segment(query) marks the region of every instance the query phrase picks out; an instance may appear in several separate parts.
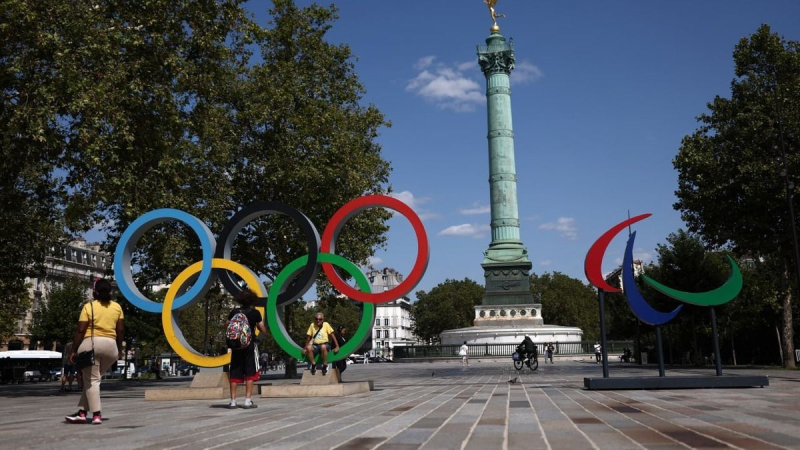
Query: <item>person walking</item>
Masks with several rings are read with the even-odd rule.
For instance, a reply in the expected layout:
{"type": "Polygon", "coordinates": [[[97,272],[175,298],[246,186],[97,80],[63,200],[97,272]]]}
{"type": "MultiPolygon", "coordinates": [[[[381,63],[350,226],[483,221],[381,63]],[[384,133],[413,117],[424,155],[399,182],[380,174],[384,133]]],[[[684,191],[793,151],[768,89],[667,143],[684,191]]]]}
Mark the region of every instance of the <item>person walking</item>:
{"type": "Polygon", "coordinates": [[[245,401],[242,408],[247,409],[258,407],[251,399],[255,381],[260,379],[260,373],[258,365],[258,349],[255,337],[256,328],[266,335],[267,330],[260,312],[253,307],[259,298],[254,292],[247,290],[237,294],[234,299],[242,306],[233,309],[229,314],[228,319],[229,323],[237,314],[241,313],[246,317],[251,335],[249,343],[244,348],[231,349],[231,360],[229,372],[230,380],[230,400],[229,409],[236,409],[238,406],[236,401],[237,389],[238,384],[245,383],[245,401]]]}
{"type": "Polygon", "coordinates": [[[75,378],[76,370],[74,364],[69,363],[69,356],[72,350],[73,342],[71,341],[65,345],[62,356],[61,386],[60,392],[72,391],[72,385],[75,378]],[[68,387],[66,387],[66,382],[70,383],[68,387]]]}
{"type": "Polygon", "coordinates": [[[602,349],[600,343],[599,345],[599,341],[594,344],[594,351],[596,359],[596,364],[600,364],[602,356],[601,349],[602,349]]]}
{"type": "Polygon", "coordinates": [[[465,367],[469,367],[469,353],[468,355],[469,350],[466,341],[464,341],[462,346],[460,347],[459,354],[462,358],[461,365],[462,363],[462,368],[465,367]]]}
{"type": "Polygon", "coordinates": [[[364,357],[364,359],[363,364],[369,364],[369,359],[371,355],[371,352],[367,351],[369,352],[365,352],[364,357]]]}
{"type": "Polygon", "coordinates": [[[551,364],[553,364],[553,354],[555,349],[551,342],[545,345],[545,362],[546,364],[549,358],[551,364]]]}
{"type": "Polygon", "coordinates": [[[124,339],[124,319],[123,312],[119,304],[111,299],[112,284],[106,279],[100,279],[95,282],[93,293],[93,301],[85,303],[81,311],[69,356],[69,364],[75,364],[77,354],[93,351],[94,355],[92,364],[81,369],[83,380],[82,394],[78,404],[78,412],[64,418],[69,422],[78,424],[87,423],[87,413],[92,412],[91,424],[102,424],[100,391],[101,377],[118,359],[122,359],[122,343],[124,339]]]}
{"type": "Polygon", "coordinates": [[[324,321],[324,315],[321,313],[317,313],[314,322],[310,324],[307,333],[307,338],[304,352],[309,362],[309,367],[313,376],[316,372],[315,355],[321,354],[322,372],[323,376],[327,374],[327,360],[328,352],[331,351],[331,344],[333,344],[333,352],[338,354],[339,348],[337,341],[333,337],[334,332],[332,328],[328,323],[324,321]]]}

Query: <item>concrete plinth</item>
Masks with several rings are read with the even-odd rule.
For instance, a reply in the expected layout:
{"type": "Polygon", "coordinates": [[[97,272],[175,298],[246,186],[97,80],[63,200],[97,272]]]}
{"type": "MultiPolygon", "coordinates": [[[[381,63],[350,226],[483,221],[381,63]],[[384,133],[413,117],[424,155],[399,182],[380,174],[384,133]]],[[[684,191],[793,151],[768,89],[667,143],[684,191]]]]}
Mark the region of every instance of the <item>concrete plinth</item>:
{"type": "Polygon", "coordinates": [[[304,370],[300,385],[265,386],[261,391],[261,397],[278,398],[297,398],[320,397],[338,397],[368,392],[372,390],[373,382],[369,381],[346,383],[342,383],[340,374],[338,369],[332,368],[326,375],[322,375],[321,370],[317,370],[313,376],[309,370],[304,370]]]}
{"type": "Polygon", "coordinates": [[[344,383],[324,385],[294,385],[266,386],[261,389],[261,397],[268,398],[297,398],[320,397],[338,397],[370,392],[372,383],[369,381],[344,383]]]}
{"type": "MultiPolygon", "coordinates": [[[[200,400],[215,399],[225,399],[230,397],[230,382],[228,373],[222,372],[200,372],[194,376],[193,380],[189,388],[161,389],[149,389],[145,390],[145,400],[152,401],[200,400]]],[[[237,386],[237,396],[245,396],[245,385],[241,384],[237,386]]],[[[259,389],[257,385],[254,390],[259,389]]]]}
{"type": "Polygon", "coordinates": [[[316,386],[323,385],[333,385],[341,383],[341,376],[337,368],[332,368],[326,375],[322,375],[322,370],[316,370],[316,374],[312,375],[310,370],[304,370],[301,381],[301,386],[308,386],[312,385],[316,386]]]}

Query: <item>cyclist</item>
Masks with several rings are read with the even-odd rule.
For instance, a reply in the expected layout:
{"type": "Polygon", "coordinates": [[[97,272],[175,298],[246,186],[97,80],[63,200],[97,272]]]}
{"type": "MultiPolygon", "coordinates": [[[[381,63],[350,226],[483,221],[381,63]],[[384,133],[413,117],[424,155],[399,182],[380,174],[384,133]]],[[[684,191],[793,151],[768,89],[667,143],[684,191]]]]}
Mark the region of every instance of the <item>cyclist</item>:
{"type": "Polygon", "coordinates": [[[529,336],[530,335],[525,335],[525,337],[518,347],[517,350],[520,355],[523,359],[528,358],[534,361],[538,361],[538,349],[529,336]]]}

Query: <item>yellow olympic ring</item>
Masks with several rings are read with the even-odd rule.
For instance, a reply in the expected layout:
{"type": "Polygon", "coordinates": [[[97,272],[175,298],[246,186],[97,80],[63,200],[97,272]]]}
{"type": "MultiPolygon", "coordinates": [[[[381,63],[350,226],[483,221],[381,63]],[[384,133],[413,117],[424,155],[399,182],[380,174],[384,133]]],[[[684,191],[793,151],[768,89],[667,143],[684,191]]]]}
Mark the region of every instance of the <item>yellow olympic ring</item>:
{"type": "MultiPolygon", "coordinates": [[[[162,323],[168,343],[177,354],[189,363],[201,367],[219,367],[230,363],[231,359],[230,353],[211,357],[203,355],[194,350],[186,341],[180,329],[176,323],[173,311],[173,303],[183,285],[194,275],[203,269],[203,260],[191,265],[180,273],[173,282],[166,295],[162,311],[162,323]]],[[[231,260],[219,258],[212,258],[212,268],[229,270],[243,279],[247,285],[260,297],[266,297],[267,295],[262,284],[251,270],[244,266],[231,260]]],[[[265,313],[264,307],[257,307],[263,318],[265,313]]],[[[188,306],[197,302],[198,298],[186,305],[188,306]]],[[[260,333],[256,328],[255,333],[260,333]]]]}

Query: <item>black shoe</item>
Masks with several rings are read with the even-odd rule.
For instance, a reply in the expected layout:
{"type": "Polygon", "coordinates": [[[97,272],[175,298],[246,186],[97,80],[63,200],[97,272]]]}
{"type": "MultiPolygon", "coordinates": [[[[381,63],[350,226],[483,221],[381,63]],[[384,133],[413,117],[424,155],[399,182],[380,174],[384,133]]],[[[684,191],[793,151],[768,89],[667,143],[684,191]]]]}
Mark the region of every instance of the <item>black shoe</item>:
{"type": "Polygon", "coordinates": [[[312,376],[316,374],[316,365],[312,365],[311,368],[311,372],[312,376]]]}
{"type": "Polygon", "coordinates": [[[323,365],[322,370],[322,374],[323,376],[327,375],[327,365],[323,365]]]}
{"type": "Polygon", "coordinates": [[[87,423],[87,419],[86,412],[84,411],[79,411],[73,415],[65,416],[65,420],[66,420],[71,423],[80,424],[85,424],[87,423]]]}

